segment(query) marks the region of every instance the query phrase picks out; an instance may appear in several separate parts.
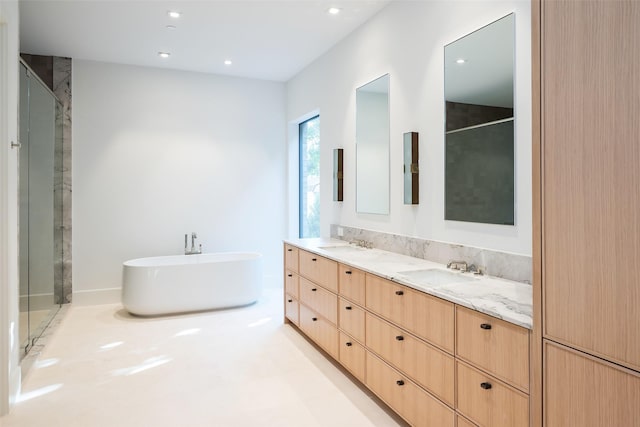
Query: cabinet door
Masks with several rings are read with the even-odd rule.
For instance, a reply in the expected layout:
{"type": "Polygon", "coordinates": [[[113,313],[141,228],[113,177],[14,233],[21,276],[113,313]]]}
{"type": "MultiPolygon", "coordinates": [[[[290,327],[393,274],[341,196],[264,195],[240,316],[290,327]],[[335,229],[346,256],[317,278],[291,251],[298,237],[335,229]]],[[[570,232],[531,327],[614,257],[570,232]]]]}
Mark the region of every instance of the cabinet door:
{"type": "Polygon", "coordinates": [[[545,427],[579,426],[584,427],[621,426],[637,426],[640,422],[640,374],[630,372],[561,346],[545,342],[544,359],[544,401],[545,427]]]}
{"type": "Polygon", "coordinates": [[[362,306],[365,306],[365,273],[362,271],[345,265],[339,264],[339,294],[344,297],[362,306]]]}
{"type": "Polygon", "coordinates": [[[285,268],[293,272],[298,272],[298,255],[299,251],[296,247],[286,244],[284,246],[284,260],[285,268]]]}
{"type": "Polygon", "coordinates": [[[285,316],[293,323],[297,326],[299,326],[299,305],[298,300],[289,294],[285,294],[285,316]]]}
{"type": "Polygon", "coordinates": [[[640,127],[640,1],[545,1],[542,5],[542,77],[543,211],[544,325],[546,337],[598,355],[640,371],[640,310],[640,288],[637,281],[640,261],[640,127]]]}
{"type": "Polygon", "coordinates": [[[290,270],[285,270],[285,292],[289,294],[295,298],[299,298],[298,283],[298,275],[294,272],[290,270]]]}
{"type": "Polygon", "coordinates": [[[396,368],[403,372],[416,382],[448,404],[454,406],[455,365],[453,357],[442,351],[414,337],[403,330],[393,326],[371,314],[367,313],[366,318],[366,344],[369,349],[379,355],[396,368]]]}
{"type": "Polygon", "coordinates": [[[301,275],[327,289],[335,293],[338,293],[338,266],[337,262],[328,259],[306,251],[300,250],[299,255],[299,271],[301,275]]]}
{"type": "Polygon", "coordinates": [[[514,385],[527,393],[529,382],[529,333],[527,329],[512,324],[481,313],[458,306],[456,306],[456,355],[514,385]]]}
{"type": "Polygon", "coordinates": [[[300,297],[300,301],[305,304],[316,312],[335,325],[337,325],[337,296],[323,288],[303,278],[300,278],[299,283],[300,297]]]}
{"type": "Polygon", "coordinates": [[[364,382],[365,378],[365,348],[360,344],[344,333],[340,331],[340,340],[339,357],[340,363],[344,366],[360,381],[364,382]]]}
{"type": "Polygon", "coordinates": [[[454,349],[454,304],[425,294],[367,273],[366,278],[366,304],[367,308],[424,339],[452,353],[454,349]]]}
{"type": "Polygon", "coordinates": [[[328,353],[337,360],[339,358],[338,347],[338,331],[336,327],[320,316],[315,312],[304,305],[300,304],[299,315],[300,328],[304,332],[314,341],[328,353]]]}
{"type": "Polygon", "coordinates": [[[454,427],[455,420],[453,411],[406,378],[377,357],[367,351],[366,368],[366,384],[370,389],[413,426],[428,427],[454,427]]]}
{"type": "Polygon", "coordinates": [[[339,327],[344,331],[362,343],[365,343],[365,310],[353,303],[342,298],[339,298],[339,327]]]}

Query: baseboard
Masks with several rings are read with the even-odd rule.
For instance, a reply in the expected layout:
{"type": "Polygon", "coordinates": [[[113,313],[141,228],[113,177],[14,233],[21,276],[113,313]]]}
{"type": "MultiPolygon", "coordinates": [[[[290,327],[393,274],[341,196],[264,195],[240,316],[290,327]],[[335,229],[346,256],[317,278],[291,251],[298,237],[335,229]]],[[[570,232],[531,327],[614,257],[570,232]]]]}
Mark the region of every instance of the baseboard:
{"type": "Polygon", "coordinates": [[[21,312],[28,311],[48,310],[57,305],[54,303],[54,296],[51,292],[51,294],[34,294],[29,296],[25,295],[20,295],[20,299],[19,308],[21,312]]]}
{"type": "Polygon", "coordinates": [[[117,303],[121,302],[121,288],[106,288],[108,289],[103,289],[80,291],[74,291],[72,295],[72,304],[76,306],[85,306],[117,303]]]}

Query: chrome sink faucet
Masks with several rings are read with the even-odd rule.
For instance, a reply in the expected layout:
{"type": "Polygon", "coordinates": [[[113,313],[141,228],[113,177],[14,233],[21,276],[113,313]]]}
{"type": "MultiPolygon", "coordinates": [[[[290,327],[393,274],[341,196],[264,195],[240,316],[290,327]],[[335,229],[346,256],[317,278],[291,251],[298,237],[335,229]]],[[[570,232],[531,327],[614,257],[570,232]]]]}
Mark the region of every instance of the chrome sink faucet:
{"type": "Polygon", "coordinates": [[[447,268],[454,270],[459,270],[462,272],[466,272],[468,268],[466,261],[449,261],[451,262],[447,263],[447,268]]]}
{"type": "Polygon", "coordinates": [[[188,234],[185,234],[185,246],[184,250],[186,255],[201,254],[202,252],[202,244],[199,244],[199,246],[196,250],[195,244],[195,240],[197,236],[195,232],[192,232],[191,237],[191,247],[189,250],[188,245],[188,234]]]}

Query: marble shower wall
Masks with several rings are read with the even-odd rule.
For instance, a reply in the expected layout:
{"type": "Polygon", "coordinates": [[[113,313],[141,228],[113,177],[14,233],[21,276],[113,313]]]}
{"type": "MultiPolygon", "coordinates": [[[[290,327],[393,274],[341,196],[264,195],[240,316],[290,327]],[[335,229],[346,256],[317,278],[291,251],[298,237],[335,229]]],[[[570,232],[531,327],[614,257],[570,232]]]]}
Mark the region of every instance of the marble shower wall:
{"type": "Polygon", "coordinates": [[[55,282],[61,289],[55,289],[56,298],[62,298],[55,303],[70,303],[72,296],[72,258],[71,253],[72,231],[71,210],[72,212],[71,183],[72,146],[71,123],[72,104],[71,79],[72,62],[71,58],[53,57],[53,73],[52,90],[62,104],[62,144],[56,143],[56,149],[62,151],[55,154],[61,156],[61,161],[56,161],[56,169],[54,173],[54,191],[56,195],[53,202],[59,205],[55,206],[55,212],[62,212],[60,221],[56,221],[54,233],[56,245],[62,245],[62,259],[55,260],[55,270],[56,278],[55,282]]]}
{"type": "Polygon", "coordinates": [[[469,264],[474,264],[484,270],[488,275],[531,284],[532,280],[532,258],[527,256],[485,249],[418,238],[345,226],[335,224],[331,224],[331,237],[347,241],[360,240],[365,240],[373,243],[373,247],[418,258],[445,264],[452,260],[465,261],[469,264]],[[338,236],[338,227],[342,228],[343,236],[338,236]]]}

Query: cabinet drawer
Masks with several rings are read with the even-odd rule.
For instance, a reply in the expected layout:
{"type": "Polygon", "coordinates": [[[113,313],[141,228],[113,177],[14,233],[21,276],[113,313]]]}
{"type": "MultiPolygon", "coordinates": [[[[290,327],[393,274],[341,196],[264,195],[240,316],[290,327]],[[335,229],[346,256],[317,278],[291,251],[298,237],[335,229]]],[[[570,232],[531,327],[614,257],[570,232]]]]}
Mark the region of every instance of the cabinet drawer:
{"type": "Polygon", "coordinates": [[[472,423],[463,417],[459,415],[456,416],[457,423],[457,427],[476,427],[475,424],[472,423]]]}
{"type": "Polygon", "coordinates": [[[454,304],[372,275],[366,273],[366,308],[399,325],[422,338],[452,353],[454,349],[454,304]]]}
{"type": "Polygon", "coordinates": [[[297,326],[299,325],[299,305],[298,300],[289,294],[285,294],[285,316],[293,323],[297,326]]]}
{"type": "Polygon", "coordinates": [[[528,421],[529,417],[528,397],[522,393],[510,387],[496,379],[458,361],[457,366],[457,410],[482,427],[524,427],[529,425],[528,421]]]}
{"type": "Polygon", "coordinates": [[[362,343],[365,343],[365,310],[349,301],[339,298],[339,327],[344,331],[362,343]]]}
{"type": "Polygon", "coordinates": [[[456,354],[460,357],[523,390],[527,392],[529,385],[529,330],[478,312],[457,305],[456,310],[456,354]]]}
{"type": "Polygon", "coordinates": [[[340,332],[339,362],[347,369],[358,379],[364,383],[365,378],[365,350],[363,346],[344,333],[340,332]]]}
{"type": "Polygon", "coordinates": [[[284,261],[285,269],[295,272],[298,272],[299,260],[299,249],[291,245],[285,244],[284,247],[284,261]]]}
{"type": "Polygon", "coordinates": [[[365,305],[365,273],[362,271],[345,265],[339,264],[339,295],[363,306],[365,305]]]}
{"type": "Polygon", "coordinates": [[[366,356],[366,384],[370,389],[413,426],[428,427],[453,427],[455,420],[453,411],[396,371],[380,359],[367,351],[366,356]]]}
{"type": "Polygon", "coordinates": [[[320,316],[315,312],[304,305],[300,304],[299,316],[300,322],[300,329],[304,332],[314,341],[335,359],[338,359],[338,331],[336,327],[320,316]]]}
{"type": "Polygon", "coordinates": [[[315,254],[300,250],[299,253],[299,271],[301,275],[335,293],[338,293],[337,279],[338,263],[315,254]]]}
{"type": "Polygon", "coordinates": [[[454,405],[455,366],[453,357],[442,351],[425,343],[402,330],[395,327],[371,314],[367,313],[366,318],[366,343],[367,347],[389,362],[393,366],[403,372],[413,380],[453,407],[454,405]]]}
{"type": "Polygon", "coordinates": [[[299,298],[298,283],[298,275],[294,272],[290,270],[285,270],[285,292],[294,297],[295,298],[299,298]]]}
{"type": "Polygon", "coordinates": [[[303,278],[299,278],[300,301],[315,311],[335,325],[337,324],[337,296],[323,288],[303,278]]]}

